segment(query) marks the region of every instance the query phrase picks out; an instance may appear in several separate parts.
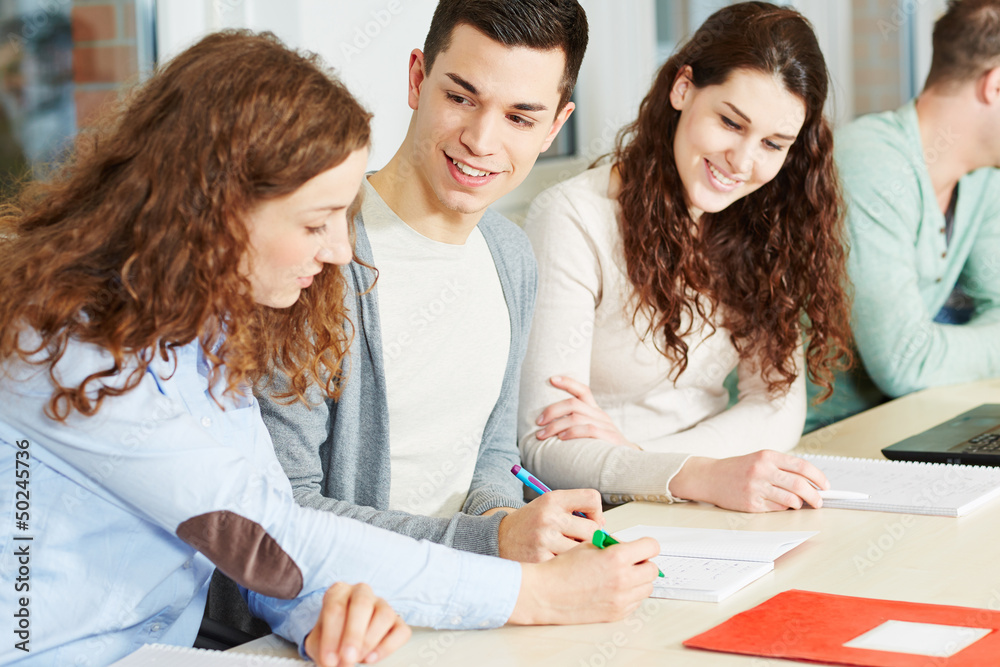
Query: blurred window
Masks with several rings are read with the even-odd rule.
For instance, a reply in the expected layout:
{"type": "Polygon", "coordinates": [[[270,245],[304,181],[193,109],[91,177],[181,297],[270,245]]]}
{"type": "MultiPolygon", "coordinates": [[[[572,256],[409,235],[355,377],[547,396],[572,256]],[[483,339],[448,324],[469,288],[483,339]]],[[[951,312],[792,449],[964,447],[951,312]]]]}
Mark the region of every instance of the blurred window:
{"type": "Polygon", "coordinates": [[[60,158],[79,129],[87,126],[103,106],[114,103],[123,88],[136,82],[141,69],[148,69],[155,55],[152,0],[0,0],[0,168],[0,178],[5,189],[25,176],[43,178],[49,166],[60,158]]]}

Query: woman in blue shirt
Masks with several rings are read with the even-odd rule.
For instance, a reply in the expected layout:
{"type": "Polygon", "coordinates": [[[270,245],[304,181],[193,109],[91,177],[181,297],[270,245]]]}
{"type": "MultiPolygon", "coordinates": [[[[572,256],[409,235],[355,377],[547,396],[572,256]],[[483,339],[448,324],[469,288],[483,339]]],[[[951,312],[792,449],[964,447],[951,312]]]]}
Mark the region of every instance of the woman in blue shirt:
{"type": "Polygon", "coordinates": [[[287,50],[272,36],[230,32],[209,36],[173,60],[132,96],[120,113],[80,139],[75,155],[49,183],[32,185],[0,219],[0,426],[0,496],[11,509],[0,537],[0,565],[5,573],[27,568],[21,587],[3,586],[2,607],[18,619],[18,644],[0,647],[0,661],[40,665],[106,665],[150,642],[191,646],[201,619],[209,577],[216,566],[241,585],[252,611],[321,664],[372,662],[395,650],[409,635],[402,621],[434,627],[473,628],[512,623],[592,622],[621,618],[650,593],[657,568],[646,560],[659,550],[650,539],[601,552],[585,545],[546,564],[528,565],[458,552],[296,505],[249,388],[272,363],[292,379],[289,400],[305,400],[305,387],[318,382],[334,397],[350,331],[344,327],[343,277],[324,264],[346,264],[352,256],[348,223],[367,160],[370,115],[314,59],[287,50]]]}

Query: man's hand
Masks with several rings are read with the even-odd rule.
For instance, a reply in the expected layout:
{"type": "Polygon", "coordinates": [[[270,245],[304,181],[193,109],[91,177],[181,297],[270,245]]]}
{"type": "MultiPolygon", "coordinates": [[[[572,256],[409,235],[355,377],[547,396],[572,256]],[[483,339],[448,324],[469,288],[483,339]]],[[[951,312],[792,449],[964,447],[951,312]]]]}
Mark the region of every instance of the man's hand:
{"type": "Polygon", "coordinates": [[[324,595],[322,606],[317,623],[305,640],[305,653],[321,667],[348,667],[358,662],[373,663],[392,653],[409,639],[411,631],[385,600],[376,597],[369,586],[363,583],[352,585],[337,583],[330,587],[324,595]]]}
{"type": "Polygon", "coordinates": [[[600,494],[593,489],[557,490],[546,493],[519,509],[513,510],[501,520],[499,531],[500,557],[525,562],[540,562],[571,549],[581,542],[589,541],[595,531],[604,525],[600,494]],[[574,511],[585,514],[586,518],[572,515],[574,511]]]}
{"type": "Polygon", "coordinates": [[[618,621],[628,615],[652,593],[654,580],[658,577],[657,566],[649,560],[659,554],[659,544],[651,538],[643,538],[632,542],[613,545],[601,550],[589,543],[579,545],[564,553],[541,564],[522,564],[522,583],[514,611],[509,621],[513,624],[568,624],[618,621]]]}
{"type": "Polygon", "coordinates": [[[750,454],[722,459],[691,457],[669,483],[670,494],[680,498],[708,502],[723,508],[748,512],[762,512],[801,508],[805,502],[815,508],[823,506],[817,489],[827,489],[830,485],[823,473],[807,461],[792,455],[770,450],[762,450],[750,454]]]}

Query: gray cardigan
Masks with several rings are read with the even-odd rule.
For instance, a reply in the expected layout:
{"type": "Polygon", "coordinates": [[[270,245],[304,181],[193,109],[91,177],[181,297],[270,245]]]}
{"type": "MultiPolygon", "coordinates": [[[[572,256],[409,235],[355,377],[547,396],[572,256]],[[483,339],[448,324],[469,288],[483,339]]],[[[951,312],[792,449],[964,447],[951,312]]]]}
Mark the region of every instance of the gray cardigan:
{"type": "MultiPolygon", "coordinates": [[[[342,268],[348,287],[349,318],[354,329],[348,356],[349,371],[339,400],[322,399],[314,386],[309,408],[300,402],[290,405],[277,404],[262,392],[257,392],[263,418],[271,435],[275,450],[300,505],[330,511],[419,539],[426,539],[459,549],[490,555],[499,554],[498,529],[505,512],[479,516],[494,507],[522,507],[523,486],[509,471],[519,460],[516,431],[520,367],[525,356],[536,291],[537,265],[529,242],[521,229],[502,216],[488,210],[478,224],[492,255],[508,307],[511,332],[508,360],[499,398],[485,427],[469,494],[462,512],[450,518],[435,518],[388,510],[390,479],[389,426],[376,288],[371,289],[375,273],[355,262],[342,268]]],[[[260,637],[269,631],[265,622],[252,617],[235,584],[217,570],[212,579],[206,613],[207,617],[260,637]]],[[[355,255],[366,264],[374,264],[371,249],[360,213],[356,218],[355,255]]],[[[284,376],[274,377],[274,386],[279,390],[287,386],[284,376]]]]}
{"type": "MultiPolygon", "coordinates": [[[[525,355],[536,290],[537,267],[529,241],[518,226],[488,209],[478,224],[492,255],[508,307],[511,332],[508,360],[499,397],[485,426],[469,494],[461,512],[449,518],[435,518],[387,510],[390,494],[390,465],[389,424],[378,305],[378,287],[372,288],[374,272],[355,262],[343,268],[348,286],[349,317],[355,328],[349,351],[348,374],[338,401],[324,400],[311,409],[300,402],[290,406],[277,403],[259,394],[262,415],[274,442],[275,450],[300,504],[350,517],[419,539],[426,539],[460,549],[488,555],[499,555],[498,528],[504,512],[485,517],[480,514],[496,507],[520,507],[523,503],[523,486],[509,471],[519,461],[516,428],[520,368],[525,355]]],[[[356,219],[356,255],[362,262],[373,264],[372,252],[360,213],[356,219]]],[[[455,373],[474,370],[456,368],[455,373]]]]}

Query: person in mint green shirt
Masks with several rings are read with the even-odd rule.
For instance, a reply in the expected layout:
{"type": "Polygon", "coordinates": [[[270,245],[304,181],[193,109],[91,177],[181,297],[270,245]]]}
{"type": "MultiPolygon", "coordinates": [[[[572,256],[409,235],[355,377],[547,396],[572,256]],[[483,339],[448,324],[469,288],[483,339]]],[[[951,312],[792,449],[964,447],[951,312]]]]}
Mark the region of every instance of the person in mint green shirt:
{"type": "MultiPolygon", "coordinates": [[[[1000,376],[1000,85],[1000,0],[953,0],[934,28],[932,65],[922,94],[896,111],[863,116],[846,126],[836,135],[835,156],[844,189],[850,250],[848,268],[854,291],[852,323],[858,361],[854,369],[836,376],[832,398],[819,406],[810,403],[806,432],[892,399],[925,388],[1000,376]]],[[[819,387],[810,386],[811,397],[819,393],[819,387]]]]}

